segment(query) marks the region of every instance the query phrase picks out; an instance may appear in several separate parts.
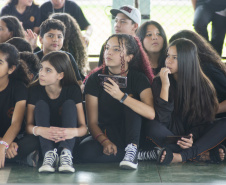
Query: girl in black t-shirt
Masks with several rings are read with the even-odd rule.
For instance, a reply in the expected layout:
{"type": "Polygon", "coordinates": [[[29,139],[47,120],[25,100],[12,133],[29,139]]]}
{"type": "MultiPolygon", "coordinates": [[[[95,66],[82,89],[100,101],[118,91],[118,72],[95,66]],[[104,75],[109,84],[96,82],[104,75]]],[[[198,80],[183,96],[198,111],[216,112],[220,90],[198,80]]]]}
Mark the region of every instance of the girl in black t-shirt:
{"type": "Polygon", "coordinates": [[[167,55],[166,63],[166,67],[162,68],[160,72],[160,77],[155,78],[152,87],[156,114],[156,118],[154,121],[150,121],[146,126],[147,135],[159,146],[163,147],[159,153],[157,161],[161,164],[166,164],[179,162],[183,162],[194,159],[196,160],[220,162],[224,160],[225,154],[225,148],[223,145],[219,145],[224,139],[226,135],[226,119],[224,118],[218,120],[214,120],[218,107],[218,102],[215,89],[211,82],[202,71],[199,64],[196,45],[190,40],[181,38],[176,40],[170,44],[167,55]],[[181,136],[180,139],[174,142],[166,136],[181,136]],[[182,136],[190,136],[187,138],[182,136]]]}
{"type": "Polygon", "coordinates": [[[147,54],[151,63],[152,68],[155,76],[156,75],[160,72],[160,70],[161,68],[165,66],[166,53],[167,45],[167,38],[165,32],[163,28],[158,22],[154,21],[147,21],[141,25],[138,30],[136,34],[139,38],[143,46],[143,47],[147,54]]]}
{"type": "Polygon", "coordinates": [[[10,38],[15,37],[20,37],[24,38],[25,37],[24,32],[24,30],[19,21],[16,17],[12,16],[3,16],[1,17],[0,18],[0,43],[3,43],[10,39],[10,38]]]}
{"type": "Polygon", "coordinates": [[[21,145],[19,138],[19,133],[24,122],[24,115],[26,106],[27,96],[27,90],[26,85],[30,84],[28,76],[26,72],[26,65],[22,62],[19,61],[19,52],[15,47],[10,44],[2,43],[0,46],[0,128],[1,126],[0,133],[0,168],[3,168],[7,159],[11,159],[16,157],[18,158],[23,157],[20,152],[23,152],[23,146],[25,149],[25,146],[21,145]]]}
{"type": "Polygon", "coordinates": [[[131,169],[136,169],[138,164],[137,160],[141,123],[141,116],[142,116],[148,119],[154,119],[155,115],[151,90],[150,85],[153,76],[150,64],[138,38],[134,38],[133,36],[124,34],[113,34],[106,42],[103,67],[101,67],[89,77],[85,86],[87,116],[89,129],[92,135],[84,140],[82,142],[79,149],[81,159],[85,162],[121,162],[119,167],[131,169]],[[122,76],[127,77],[127,88],[120,88],[111,78],[107,78],[108,82],[101,83],[97,74],[106,74],[112,76],[122,76]]]}
{"type": "Polygon", "coordinates": [[[0,16],[9,15],[11,15],[17,17],[20,21],[25,30],[30,29],[36,33],[38,34],[39,30],[39,27],[41,23],[40,11],[38,5],[34,4],[34,2],[33,1],[15,0],[9,0],[9,2],[3,7],[2,8],[0,16]]]}
{"type": "Polygon", "coordinates": [[[173,35],[170,39],[169,41],[172,42],[177,39],[180,38],[184,38],[188,39],[192,41],[196,44],[197,47],[200,66],[205,75],[208,77],[213,84],[216,90],[219,103],[219,109],[218,109],[216,117],[218,118],[222,117],[226,117],[226,66],[224,62],[222,62],[222,60],[220,56],[211,45],[207,40],[197,33],[193,31],[189,30],[181,30],[173,35]]]}
{"type": "Polygon", "coordinates": [[[87,133],[87,129],[85,124],[85,120],[82,103],[82,94],[79,86],[68,55],[63,52],[51,52],[43,57],[40,64],[39,78],[29,89],[27,115],[27,129],[28,133],[38,136],[41,146],[42,153],[44,157],[43,165],[39,168],[39,172],[54,172],[58,162],[58,153],[60,153],[60,164],[58,170],[61,172],[74,172],[72,157],[72,151],[77,137],[81,137],[87,133]]]}

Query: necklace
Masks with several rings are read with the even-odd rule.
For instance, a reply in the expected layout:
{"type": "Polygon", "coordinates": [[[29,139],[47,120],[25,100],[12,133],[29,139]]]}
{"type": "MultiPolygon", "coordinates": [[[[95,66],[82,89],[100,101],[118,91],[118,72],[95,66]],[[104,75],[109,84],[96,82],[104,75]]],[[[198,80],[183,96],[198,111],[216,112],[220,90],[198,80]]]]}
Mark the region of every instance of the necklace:
{"type": "MultiPolygon", "coordinates": [[[[65,6],[66,2],[65,1],[63,8],[63,12],[60,13],[65,13],[65,6]]],[[[52,4],[52,13],[55,13],[55,10],[52,4]]],[[[62,9],[61,7],[60,9],[62,9]]]]}
{"type": "Polygon", "coordinates": [[[125,73],[128,72],[129,68],[127,68],[127,70],[122,73],[117,74],[113,73],[108,69],[109,72],[113,75],[120,75],[125,73]]]}

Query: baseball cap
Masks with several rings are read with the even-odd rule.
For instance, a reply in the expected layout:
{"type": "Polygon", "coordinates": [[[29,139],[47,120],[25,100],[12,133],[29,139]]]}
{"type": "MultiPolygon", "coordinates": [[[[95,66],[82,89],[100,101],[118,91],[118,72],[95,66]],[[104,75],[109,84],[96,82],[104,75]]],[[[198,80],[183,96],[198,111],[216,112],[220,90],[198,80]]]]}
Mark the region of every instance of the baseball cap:
{"type": "Polygon", "coordinates": [[[130,5],[125,5],[123,6],[118,9],[111,9],[110,11],[113,16],[115,16],[119,13],[122,13],[129,17],[131,19],[140,26],[141,20],[141,15],[140,11],[136,8],[130,5]]]}

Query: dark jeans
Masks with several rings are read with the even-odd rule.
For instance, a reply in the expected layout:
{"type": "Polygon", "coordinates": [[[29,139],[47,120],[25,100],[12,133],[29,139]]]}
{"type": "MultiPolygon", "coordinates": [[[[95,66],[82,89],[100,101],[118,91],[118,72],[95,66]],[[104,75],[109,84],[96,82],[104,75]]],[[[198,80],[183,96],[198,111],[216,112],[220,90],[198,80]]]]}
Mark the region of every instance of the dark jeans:
{"type": "MultiPolygon", "coordinates": [[[[62,125],[63,128],[76,128],[77,126],[77,110],[75,104],[73,100],[68,100],[63,103],[62,108],[62,113],[61,117],[62,125]]],[[[48,104],[45,101],[41,100],[36,103],[35,110],[35,121],[37,126],[45,127],[49,127],[52,126],[50,122],[50,112],[48,104]]],[[[72,152],[76,139],[76,138],[69,139],[58,143],[56,143],[50,140],[44,138],[40,136],[39,138],[42,152],[43,156],[44,156],[47,151],[52,150],[57,147],[59,149],[67,148],[68,149],[72,152]]]]}
{"type": "Polygon", "coordinates": [[[110,141],[116,145],[117,147],[117,154],[116,156],[112,155],[108,156],[103,153],[103,148],[101,144],[96,140],[94,140],[92,136],[90,136],[86,138],[80,143],[79,150],[79,157],[82,162],[96,162],[100,163],[111,162],[118,162],[122,160],[125,154],[125,148],[128,144],[133,143],[137,145],[138,147],[139,143],[141,126],[142,119],[141,116],[136,113],[129,108],[125,106],[124,109],[125,116],[125,120],[120,124],[115,124],[107,125],[103,124],[99,126],[103,132],[104,134],[106,131],[106,134],[110,141]]]}
{"type": "Polygon", "coordinates": [[[195,141],[194,142],[192,147],[188,149],[181,149],[178,145],[174,144],[170,144],[170,145],[165,144],[165,137],[174,135],[171,131],[162,124],[156,120],[147,122],[146,125],[146,133],[149,138],[153,140],[154,143],[161,147],[167,147],[171,149],[174,153],[180,153],[183,161],[187,161],[187,160],[196,158],[200,154],[213,148],[220,144],[225,139],[226,135],[226,118],[222,118],[217,120],[212,124],[207,126],[207,128],[204,133],[200,133],[201,138],[199,138],[195,141]]]}
{"type": "Polygon", "coordinates": [[[222,53],[223,44],[224,40],[226,31],[226,17],[222,16],[217,14],[207,6],[205,5],[200,5],[196,7],[194,17],[194,27],[197,33],[198,33],[204,37],[207,41],[209,41],[207,27],[207,26],[212,20],[212,38],[210,42],[214,48],[219,54],[220,56],[222,53]]]}

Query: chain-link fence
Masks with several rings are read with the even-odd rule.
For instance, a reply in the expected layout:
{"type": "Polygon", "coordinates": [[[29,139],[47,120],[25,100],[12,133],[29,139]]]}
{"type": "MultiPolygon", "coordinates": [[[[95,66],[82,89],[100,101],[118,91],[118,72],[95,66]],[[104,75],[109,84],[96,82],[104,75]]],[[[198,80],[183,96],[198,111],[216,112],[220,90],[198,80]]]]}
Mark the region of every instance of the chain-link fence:
{"type": "MultiPolygon", "coordinates": [[[[143,18],[142,21],[143,22],[150,19],[158,22],[162,25],[166,32],[168,39],[176,32],[183,29],[187,29],[194,30],[193,23],[194,11],[192,7],[191,0],[74,0],[82,9],[87,19],[93,27],[93,32],[88,50],[89,55],[99,55],[101,47],[105,40],[114,32],[112,28],[113,23],[112,18],[110,11],[111,8],[119,8],[121,5],[128,4],[136,6],[137,5],[141,12],[143,18]]],[[[35,0],[36,3],[40,5],[48,0],[35,0]]],[[[226,44],[224,44],[223,56],[226,56],[226,44]]],[[[7,1],[5,0],[0,0],[1,5],[7,1]]],[[[208,27],[210,34],[211,32],[211,23],[208,27]]]]}

